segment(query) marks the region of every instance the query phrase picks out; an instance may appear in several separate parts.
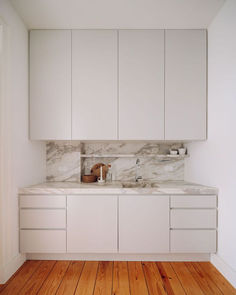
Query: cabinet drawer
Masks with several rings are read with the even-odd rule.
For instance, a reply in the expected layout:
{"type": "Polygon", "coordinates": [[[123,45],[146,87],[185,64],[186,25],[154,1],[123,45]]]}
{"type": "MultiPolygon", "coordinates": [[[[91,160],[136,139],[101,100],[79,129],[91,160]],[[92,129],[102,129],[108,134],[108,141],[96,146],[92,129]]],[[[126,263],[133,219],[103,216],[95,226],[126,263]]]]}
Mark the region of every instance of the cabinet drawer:
{"type": "Polygon", "coordinates": [[[53,195],[21,195],[20,198],[20,208],[66,208],[66,196],[62,195],[63,196],[53,195]]]}
{"type": "Polygon", "coordinates": [[[20,252],[23,253],[65,253],[66,251],[66,231],[64,230],[21,230],[20,233],[20,252]]]}
{"type": "Polygon", "coordinates": [[[20,228],[24,228],[39,229],[39,228],[44,229],[46,228],[51,229],[57,228],[58,229],[62,229],[66,227],[66,210],[64,209],[45,209],[47,210],[41,209],[21,209],[20,212],[20,228]]]}
{"type": "Polygon", "coordinates": [[[215,253],[216,251],[216,230],[171,230],[170,239],[171,237],[171,252],[174,253],[215,253]]]}
{"type": "Polygon", "coordinates": [[[217,206],[217,199],[215,195],[184,195],[182,196],[171,196],[171,208],[216,208],[217,206]]]}
{"type": "Polygon", "coordinates": [[[211,229],[216,228],[216,210],[214,209],[172,209],[171,212],[171,228],[187,229],[187,228],[191,229],[192,228],[204,229],[206,228],[211,229]]]}

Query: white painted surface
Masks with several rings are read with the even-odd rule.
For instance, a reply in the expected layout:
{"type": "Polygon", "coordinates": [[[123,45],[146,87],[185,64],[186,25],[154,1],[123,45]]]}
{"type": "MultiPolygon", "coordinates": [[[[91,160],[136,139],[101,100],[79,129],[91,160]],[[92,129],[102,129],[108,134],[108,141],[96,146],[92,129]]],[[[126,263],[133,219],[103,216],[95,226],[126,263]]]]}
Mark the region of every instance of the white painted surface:
{"type": "Polygon", "coordinates": [[[34,140],[61,140],[71,140],[71,30],[34,30],[30,32],[30,138],[34,140]]]}
{"type": "Polygon", "coordinates": [[[170,226],[171,228],[180,229],[211,229],[216,228],[217,215],[217,211],[214,209],[172,209],[170,213],[170,226]]]}
{"type": "MultiPolygon", "coordinates": [[[[23,229],[65,229],[66,227],[66,210],[64,209],[48,209],[44,210],[40,209],[21,209],[20,212],[20,228],[23,229]]],[[[47,242],[51,242],[51,240],[47,242]]]]}
{"type": "Polygon", "coordinates": [[[165,35],[165,140],[201,140],[206,139],[206,55],[207,51],[206,46],[206,30],[166,30],[165,35]]]}
{"type": "Polygon", "coordinates": [[[0,283],[4,283],[18,268],[20,264],[24,261],[24,256],[19,254],[18,197],[18,188],[27,186],[45,181],[45,144],[37,142],[33,143],[29,141],[28,128],[29,124],[28,119],[28,33],[23,23],[8,0],[2,0],[0,3],[0,18],[4,20],[8,37],[8,41],[6,45],[6,54],[4,70],[4,94],[1,98],[0,116],[1,122],[0,142],[2,155],[0,161],[1,168],[0,185],[0,214],[1,218],[0,227],[0,238],[1,242],[0,253],[0,266],[1,272],[0,283]]]}
{"type": "Polygon", "coordinates": [[[139,196],[135,195],[133,196],[119,196],[119,253],[169,253],[169,196],[155,196],[147,195],[139,196]]]}
{"type": "Polygon", "coordinates": [[[104,196],[67,196],[67,253],[108,253],[117,252],[117,197],[108,195],[104,196]]]}
{"type": "Polygon", "coordinates": [[[228,265],[230,264],[225,263],[225,261],[220,258],[219,255],[215,254],[211,254],[211,258],[210,259],[211,263],[215,266],[232,285],[236,288],[236,272],[228,265]]]}
{"type": "Polygon", "coordinates": [[[216,230],[195,230],[197,229],[188,230],[184,229],[186,230],[171,230],[170,234],[170,238],[171,252],[174,253],[212,253],[216,252],[216,230]]]}
{"type": "Polygon", "coordinates": [[[124,140],[164,140],[164,30],[121,30],[119,33],[119,139],[124,140]]]}
{"type": "Polygon", "coordinates": [[[30,253],[25,255],[28,260],[66,260],[99,261],[182,261],[209,261],[211,255],[204,253],[178,253],[156,254],[132,254],[110,253],[95,253],[97,254],[89,253],[81,253],[83,254],[75,253],[58,254],[36,253],[30,253]]]}
{"type": "Polygon", "coordinates": [[[236,236],[235,231],[236,217],[235,213],[236,203],[235,169],[236,155],[233,151],[236,144],[234,128],[236,121],[235,111],[236,107],[236,41],[235,37],[236,33],[236,2],[233,0],[228,0],[209,28],[208,33],[208,46],[209,50],[208,57],[209,61],[208,66],[208,141],[204,143],[194,143],[188,144],[188,150],[191,155],[191,159],[186,160],[186,171],[185,169],[186,180],[192,181],[219,187],[218,204],[219,211],[218,224],[218,256],[234,271],[234,281],[230,273],[227,277],[232,283],[236,281],[236,257],[235,253],[236,245],[236,236]]]}
{"type": "Polygon", "coordinates": [[[48,195],[22,195],[21,197],[20,195],[20,200],[19,202],[20,208],[66,208],[66,196],[48,195]]]}
{"type": "Polygon", "coordinates": [[[21,230],[20,233],[20,252],[23,253],[65,253],[66,251],[66,231],[64,230],[21,230]]]}
{"type": "Polygon", "coordinates": [[[117,31],[113,30],[73,30],[72,33],[72,139],[85,140],[113,140],[117,139],[117,31]]]}
{"type": "Polygon", "coordinates": [[[214,195],[187,195],[179,196],[175,195],[177,196],[171,196],[170,203],[170,207],[173,208],[216,208],[217,206],[217,197],[214,195]]]}
{"type": "Polygon", "coordinates": [[[12,2],[17,8],[27,25],[31,28],[123,28],[190,28],[206,28],[225,0],[183,0],[179,1],[151,0],[131,0],[127,1],[105,0],[96,1],[76,0],[20,0],[12,0],[12,2]]]}

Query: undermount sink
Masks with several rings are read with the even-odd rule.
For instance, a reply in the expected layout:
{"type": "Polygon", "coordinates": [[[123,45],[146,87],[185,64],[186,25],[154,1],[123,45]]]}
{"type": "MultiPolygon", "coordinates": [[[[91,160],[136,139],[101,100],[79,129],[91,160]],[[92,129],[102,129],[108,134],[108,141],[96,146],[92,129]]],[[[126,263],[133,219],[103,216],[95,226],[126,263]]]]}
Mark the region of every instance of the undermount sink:
{"type": "Polygon", "coordinates": [[[157,187],[159,186],[155,183],[141,182],[125,182],[127,183],[122,183],[122,187],[125,188],[148,188],[157,187]]]}

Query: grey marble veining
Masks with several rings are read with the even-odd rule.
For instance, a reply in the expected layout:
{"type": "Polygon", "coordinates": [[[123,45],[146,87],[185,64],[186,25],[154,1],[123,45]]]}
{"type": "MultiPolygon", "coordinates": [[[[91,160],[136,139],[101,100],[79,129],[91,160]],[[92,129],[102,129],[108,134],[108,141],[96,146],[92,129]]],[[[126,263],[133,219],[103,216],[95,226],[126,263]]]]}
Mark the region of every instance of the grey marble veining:
{"type": "Polygon", "coordinates": [[[62,142],[59,141],[55,142],[48,142],[46,146],[46,160],[47,178],[46,176],[47,181],[80,181],[81,175],[81,161],[80,156],[81,148],[81,144],[77,142],[70,141],[62,142]]]}
{"type": "Polygon", "coordinates": [[[44,183],[32,186],[19,189],[19,195],[28,194],[32,195],[37,194],[56,194],[54,195],[62,194],[66,195],[71,194],[114,194],[118,195],[131,194],[148,194],[146,195],[154,194],[164,195],[162,194],[170,195],[177,194],[184,195],[182,194],[191,195],[217,195],[218,193],[217,188],[210,187],[183,181],[167,181],[163,182],[147,183],[124,183],[116,181],[116,182],[101,184],[96,183],[88,184],[83,183],[63,182],[54,182],[44,183]]]}
{"type": "Polygon", "coordinates": [[[81,174],[89,174],[92,166],[97,163],[111,164],[112,170],[113,180],[126,181],[134,181],[136,169],[135,167],[136,159],[140,156],[141,173],[144,180],[153,181],[184,180],[184,159],[178,158],[159,158],[151,155],[159,155],[168,154],[170,148],[179,148],[182,143],[147,143],[139,142],[131,143],[127,142],[111,143],[85,143],[64,141],[66,142],[47,142],[47,181],[80,181],[81,174]],[[81,154],[90,155],[117,155],[116,157],[82,158],[80,156],[81,154]],[[132,154],[138,157],[119,157],[120,154],[127,155],[132,154]]]}

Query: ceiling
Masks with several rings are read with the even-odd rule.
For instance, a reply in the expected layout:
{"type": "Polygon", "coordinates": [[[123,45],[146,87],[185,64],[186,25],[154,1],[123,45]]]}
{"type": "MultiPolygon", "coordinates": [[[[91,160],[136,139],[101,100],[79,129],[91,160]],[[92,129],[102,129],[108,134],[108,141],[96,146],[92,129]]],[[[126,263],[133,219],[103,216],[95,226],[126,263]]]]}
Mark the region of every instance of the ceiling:
{"type": "Polygon", "coordinates": [[[33,29],[40,28],[44,29],[49,28],[133,28],[207,28],[216,14],[226,0],[10,0],[22,18],[29,29],[33,29]]]}

